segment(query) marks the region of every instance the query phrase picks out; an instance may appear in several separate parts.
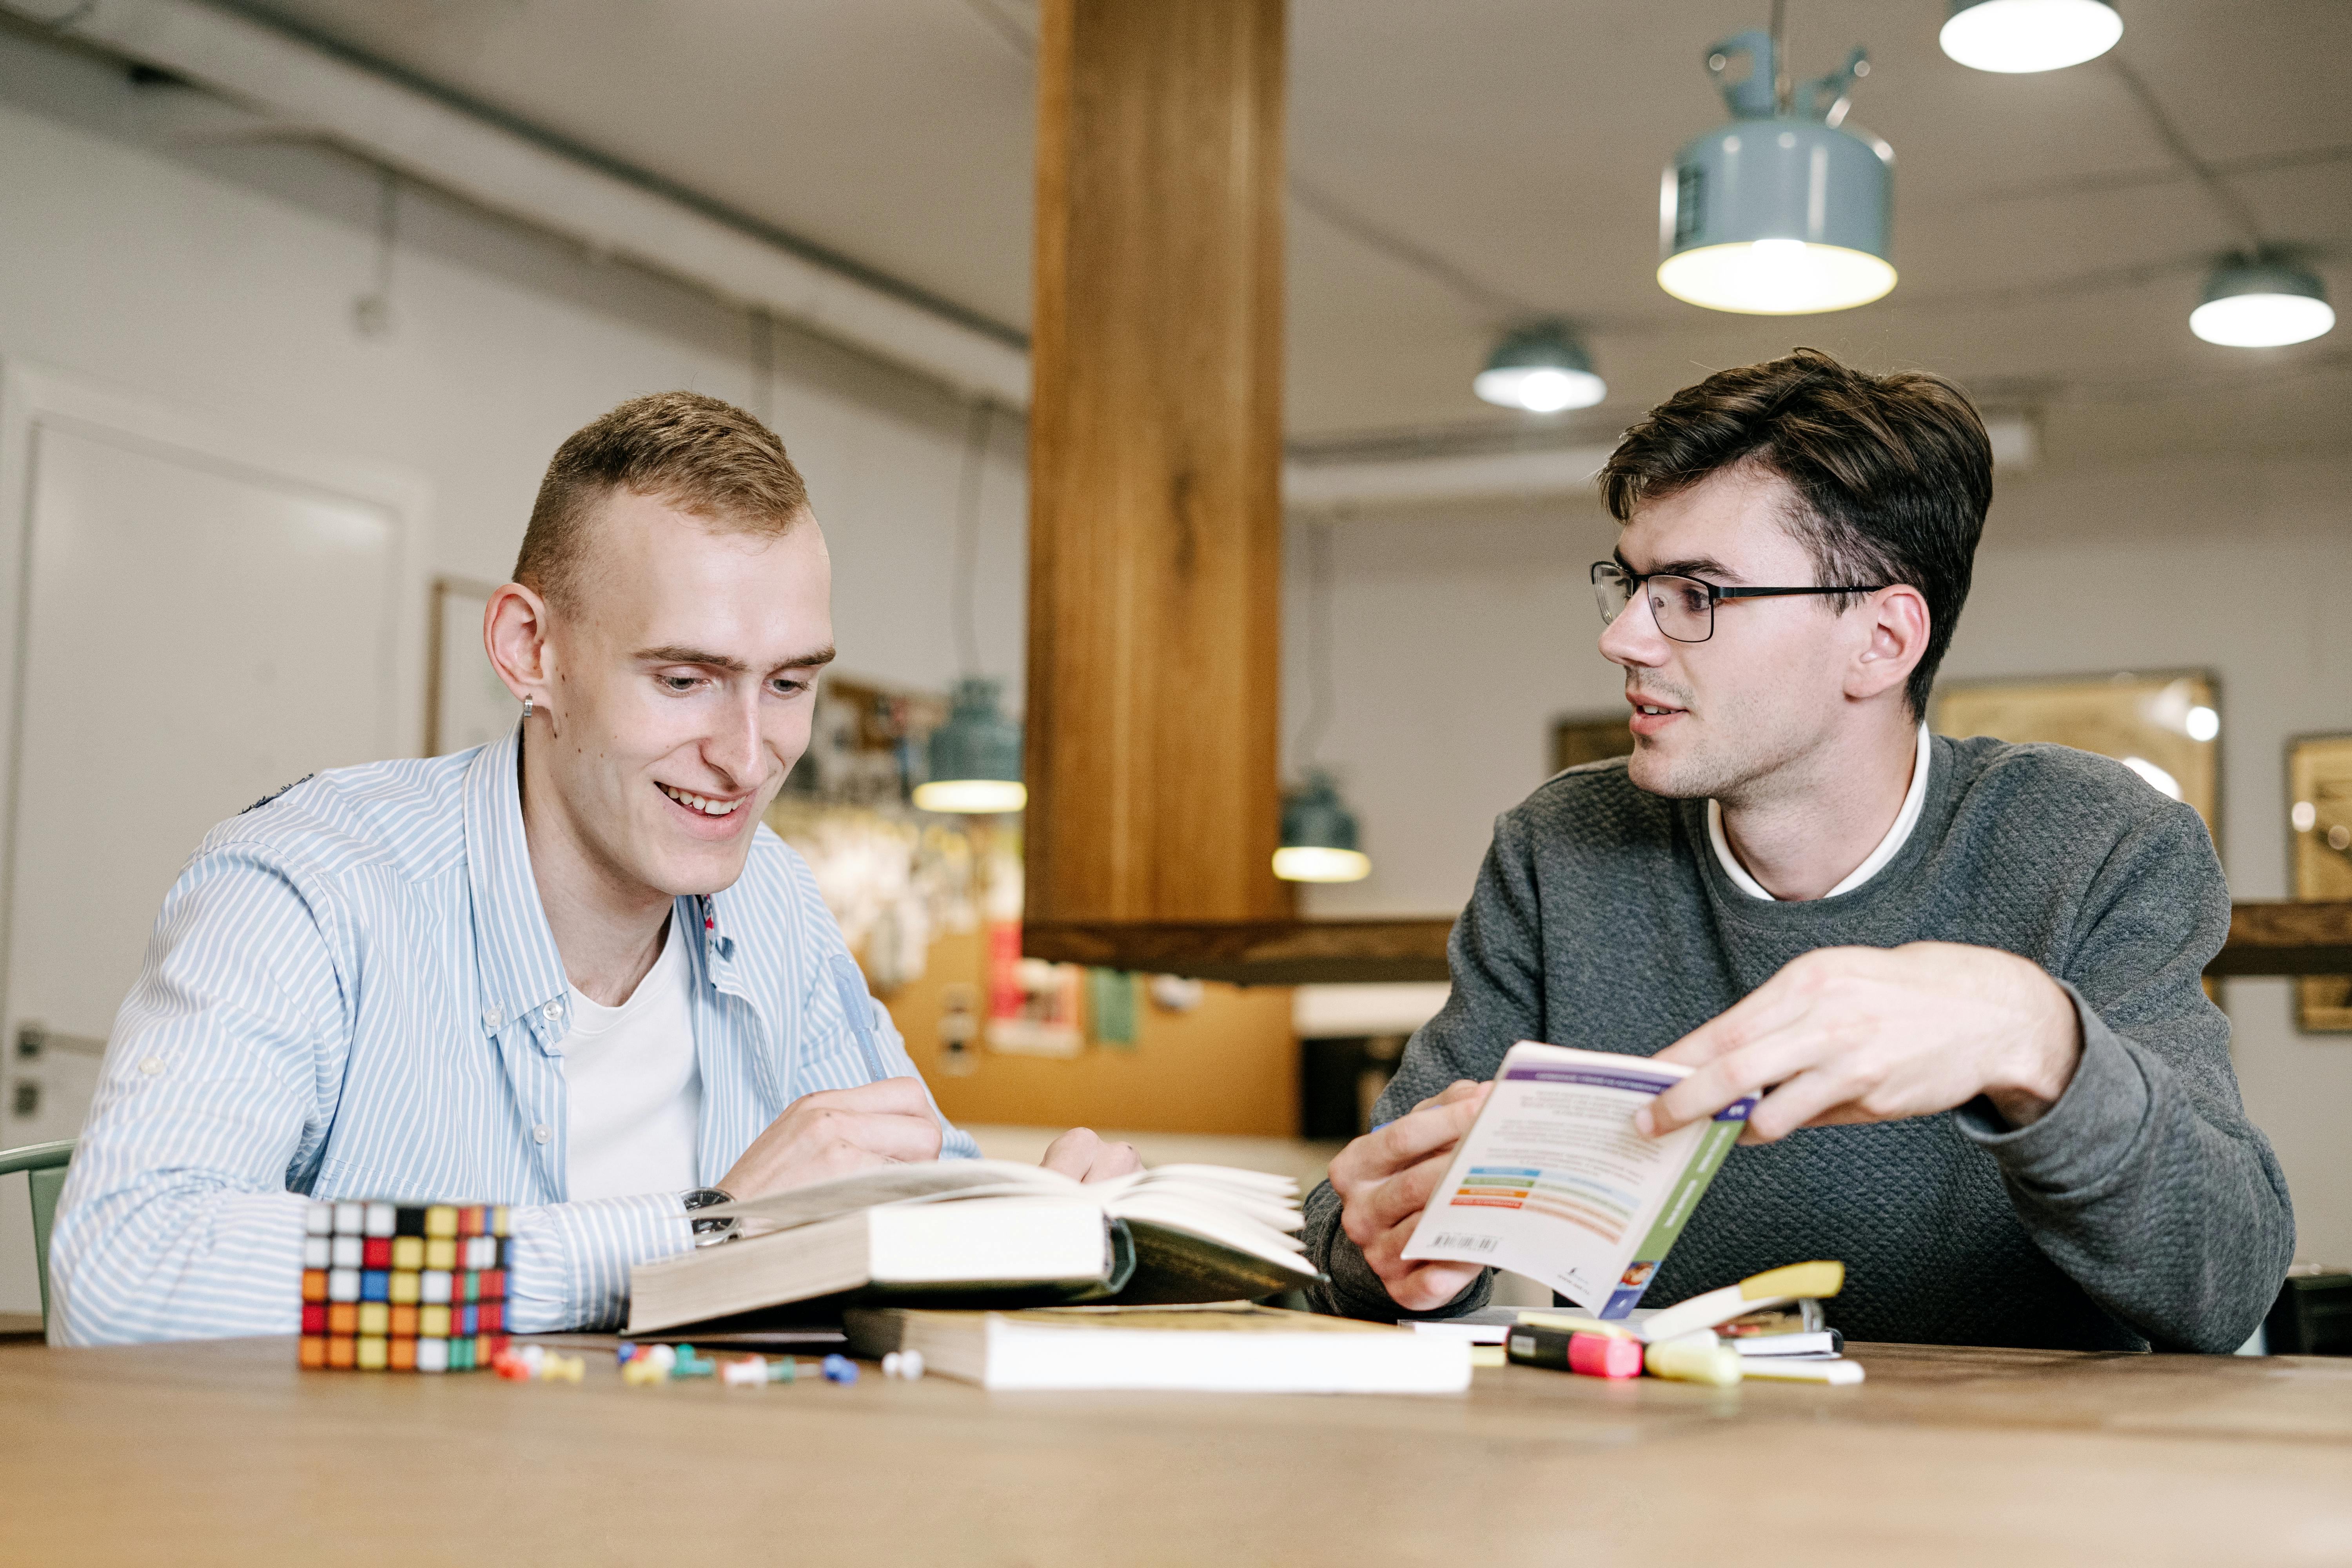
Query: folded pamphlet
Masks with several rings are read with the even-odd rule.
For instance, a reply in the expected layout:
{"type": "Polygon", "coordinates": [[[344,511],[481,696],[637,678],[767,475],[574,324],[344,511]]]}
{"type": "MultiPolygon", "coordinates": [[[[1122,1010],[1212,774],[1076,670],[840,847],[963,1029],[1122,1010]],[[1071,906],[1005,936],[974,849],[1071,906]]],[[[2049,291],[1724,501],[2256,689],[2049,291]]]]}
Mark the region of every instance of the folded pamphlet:
{"type": "Polygon", "coordinates": [[[1745,1124],[1755,1099],[1743,1099],[1713,1117],[1653,1140],[1634,1131],[1632,1115],[1693,1069],[1651,1058],[1521,1042],[1507,1053],[1484,1107],[1427,1205],[1402,1257],[1503,1267],[1548,1286],[1601,1319],[1621,1319],[1633,1309],[1745,1124]]]}

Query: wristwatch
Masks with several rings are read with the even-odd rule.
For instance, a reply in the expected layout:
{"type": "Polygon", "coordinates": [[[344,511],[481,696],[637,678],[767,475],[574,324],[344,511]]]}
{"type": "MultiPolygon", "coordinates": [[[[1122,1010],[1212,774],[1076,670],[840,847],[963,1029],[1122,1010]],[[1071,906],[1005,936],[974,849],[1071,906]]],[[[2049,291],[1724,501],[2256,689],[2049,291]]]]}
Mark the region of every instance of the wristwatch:
{"type": "MultiPolygon", "coordinates": [[[[735,1232],[736,1223],[732,1217],[709,1217],[693,1220],[692,1226],[698,1246],[729,1238],[735,1232]]],[[[720,1188],[706,1187],[688,1192],[682,1198],[683,1207],[688,1212],[734,1202],[733,1195],[720,1188]]]]}

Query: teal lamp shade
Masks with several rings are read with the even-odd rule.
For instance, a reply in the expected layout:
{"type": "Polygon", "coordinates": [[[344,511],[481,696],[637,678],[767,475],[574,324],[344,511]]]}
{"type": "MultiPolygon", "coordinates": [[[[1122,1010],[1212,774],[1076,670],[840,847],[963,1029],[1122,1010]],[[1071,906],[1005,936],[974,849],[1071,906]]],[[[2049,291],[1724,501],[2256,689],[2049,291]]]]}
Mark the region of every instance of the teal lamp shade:
{"type": "Polygon", "coordinates": [[[1606,384],[1594,371],[1586,350],[1565,321],[1549,321],[1522,327],[1505,337],[1474,381],[1475,395],[1491,404],[1542,414],[1599,405],[1606,395],[1606,384]]]}
{"type": "Polygon", "coordinates": [[[961,680],[952,691],[950,718],[929,738],[929,780],[915,788],[912,802],[919,809],[940,813],[988,815],[1022,811],[1027,802],[1022,778],[1023,747],[1021,728],[1002,714],[998,681],[976,678],[961,680]]]}
{"type": "Polygon", "coordinates": [[[2190,314],[2190,328],[2199,338],[2216,344],[2242,347],[2275,347],[2308,341],[2332,330],[2336,319],[2320,279],[2311,272],[2274,261],[2259,259],[2227,263],[2211,274],[2201,303],[2190,314]]]}
{"type": "Polygon", "coordinates": [[[2125,22],[2108,0],[1949,0],[1948,16],[1938,35],[1943,51],[1958,63],[1989,72],[2013,74],[2046,71],[2080,64],[2105,53],[2121,37],[2125,22]]]}
{"type": "Polygon", "coordinates": [[[1278,879],[1306,882],[1346,882],[1362,879],[1370,871],[1370,858],[1359,849],[1357,820],[1346,807],[1330,775],[1318,770],[1310,772],[1298,788],[1285,795],[1282,804],[1281,845],[1273,857],[1273,869],[1278,879]]]}
{"type": "Polygon", "coordinates": [[[1809,314],[1853,308],[1882,298],[1897,281],[1891,259],[1892,152],[1882,141],[1841,129],[1853,79],[1867,72],[1866,55],[1857,48],[1843,69],[1800,87],[1791,113],[1779,113],[1772,93],[1773,57],[1769,36],[1758,30],[1724,41],[1710,51],[1706,67],[1720,81],[1741,55],[1750,61],[1748,75],[1722,88],[1736,119],[1682,148],[1662,179],[1660,286],[1672,296],[1709,309],[1751,314],[1809,314]]]}

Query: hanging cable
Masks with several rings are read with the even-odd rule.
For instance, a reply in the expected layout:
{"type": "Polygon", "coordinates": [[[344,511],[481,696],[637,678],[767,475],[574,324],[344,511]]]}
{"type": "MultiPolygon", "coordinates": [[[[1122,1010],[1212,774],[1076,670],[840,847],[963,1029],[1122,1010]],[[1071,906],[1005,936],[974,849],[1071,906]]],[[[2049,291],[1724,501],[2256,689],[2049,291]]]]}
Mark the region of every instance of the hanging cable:
{"type": "Polygon", "coordinates": [[[764,306],[753,306],[749,313],[749,346],[753,378],[751,412],[762,426],[773,426],[772,408],[774,363],[774,317],[764,306]]]}
{"type": "Polygon", "coordinates": [[[1318,521],[1307,524],[1302,531],[1307,593],[1306,636],[1308,669],[1308,706],[1297,738],[1295,763],[1302,773],[1316,766],[1320,742],[1328,730],[1337,707],[1332,658],[1330,522],[1318,521]]]}
{"type": "Polygon", "coordinates": [[[400,176],[389,168],[380,168],[374,278],[373,291],[357,298],[352,306],[354,328],[364,337],[382,337],[391,330],[394,256],[397,243],[400,176]]]}
{"type": "Polygon", "coordinates": [[[994,404],[983,397],[971,404],[959,489],[951,612],[953,633],[961,674],[968,678],[980,674],[981,663],[976,634],[976,584],[982,487],[986,458],[992,432],[994,404]]]}

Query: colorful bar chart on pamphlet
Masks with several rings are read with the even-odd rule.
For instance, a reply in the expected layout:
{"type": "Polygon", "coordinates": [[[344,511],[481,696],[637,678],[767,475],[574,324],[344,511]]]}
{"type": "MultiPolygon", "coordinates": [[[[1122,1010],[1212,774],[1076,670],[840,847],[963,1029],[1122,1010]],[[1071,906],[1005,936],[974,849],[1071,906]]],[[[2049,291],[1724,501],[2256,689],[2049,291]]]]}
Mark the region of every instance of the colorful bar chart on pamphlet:
{"type": "Polygon", "coordinates": [[[1632,1310],[1731,1147],[1754,1101],[1743,1100],[1707,1121],[1652,1140],[1633,1130],[1632,1114],[1690,1070],[1644,1058],[1522,1042],[1507,1053],[1486,1106],[1427,1207],[1403,1257],[1490,1264],[1532,1278],[1602,1317],[1621,1317],[1632,1310]]]}

